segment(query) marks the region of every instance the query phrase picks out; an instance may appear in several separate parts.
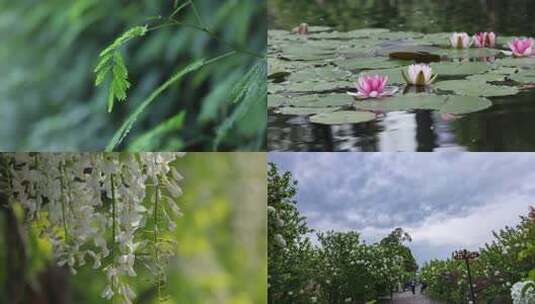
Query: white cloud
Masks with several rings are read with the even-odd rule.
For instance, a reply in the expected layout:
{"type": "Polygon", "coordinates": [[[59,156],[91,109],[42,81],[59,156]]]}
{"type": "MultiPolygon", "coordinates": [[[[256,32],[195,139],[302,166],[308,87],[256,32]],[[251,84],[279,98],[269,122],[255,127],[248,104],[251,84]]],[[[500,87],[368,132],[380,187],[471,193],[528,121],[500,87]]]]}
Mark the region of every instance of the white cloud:
{"type": "Polygon", "coordinates": [[[529,204],[530,198],[523,196],[518,196],[497,200],[493,203],[473,208],[465,215],[458,217],[445,216],[441,214],[436,214],[426,218],[423,224],[418,227],[407,227],[406,229],[411,235],[415,242],[420,242],[428,244],[432,246],[461,246],[476,249],[485,243],[492,240],[492,231],[501,229],[507,225],[512,226],[519,222],[519,215],[526,214],[529,204]]]}

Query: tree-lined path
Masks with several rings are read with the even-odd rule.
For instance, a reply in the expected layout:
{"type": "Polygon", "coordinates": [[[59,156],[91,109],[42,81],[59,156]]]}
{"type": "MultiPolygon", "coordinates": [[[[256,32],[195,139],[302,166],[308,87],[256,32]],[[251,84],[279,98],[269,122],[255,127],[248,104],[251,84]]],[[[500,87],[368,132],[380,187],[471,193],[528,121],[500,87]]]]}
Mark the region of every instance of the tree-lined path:
{"type": "Polygon", "coordinates": [[[418,292],[414,295],[410,292],[406,292],[404,293],[396,294],[394,297],[393,303],[396,304],[442,304],[442,303],[432,300],[424,295],[423,295],[418,292]]]}

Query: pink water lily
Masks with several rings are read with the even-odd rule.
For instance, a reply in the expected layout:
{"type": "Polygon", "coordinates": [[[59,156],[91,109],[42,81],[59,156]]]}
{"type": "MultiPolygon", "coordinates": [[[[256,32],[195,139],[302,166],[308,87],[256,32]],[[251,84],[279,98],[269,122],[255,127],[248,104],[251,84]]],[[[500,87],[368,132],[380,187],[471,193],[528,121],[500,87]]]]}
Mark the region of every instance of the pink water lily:
{"type": "Polygon", "coordinates": [[[388,77],[384,76],[377,75],[373,76],[364,75],[364,76],[359,77],[358,81],[356,85],[357,93],[347,92],[349,95],[354,96],[361,99],[374,98],[380,98],[386,96],[390,96],[394,94],[397,90],[397,88],[387,87],[388,77]]]}
{"type": "Polygon", "coordinates": [[[532,38],[528,38],[518,39],[515,38],[513,41],[509,42],[508,46],[511,50],[514,57],[525,57],[533,55],[533,47],[535,42],[532,38]]]}
{"type": "Polygon", "coordinates": [[[491,48],[495,46],[496,38],[496,36],[494,32],[479,32],[474,35],[473,39],[474,45],[478,48],[489,47],[491,48]]]}

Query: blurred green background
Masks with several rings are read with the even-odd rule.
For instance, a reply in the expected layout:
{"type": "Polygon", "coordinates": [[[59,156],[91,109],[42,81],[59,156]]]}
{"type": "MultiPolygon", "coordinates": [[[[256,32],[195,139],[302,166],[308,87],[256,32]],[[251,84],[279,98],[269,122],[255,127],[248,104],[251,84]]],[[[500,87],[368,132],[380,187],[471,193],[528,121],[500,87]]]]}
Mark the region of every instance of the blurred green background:
{"type": "Polygon", "coordinates": [[[492,30],[501,35],[526,35],[535,31],[535,23],[531,13],[535,8],[535,0],[511,0],[507,1],[495,0],[456,0],[450,1],[428,0],[337,0],[333,1],[325,0],[268,0],[268,20],[269,28],[284,29],[289,30],[303,22],[313,25],[323,25],[333,27],[341,31],[345,31],[363,28],[377,27],[400,31],[414,31],[426,33],[458,31],[465,31],[471,33],[486,30],[492,30]]]}
{"type": "MultiPolygon", "coordinates": [[[[182,0],[141,0],[137,1],[117,0],[0,0],[0,69],[2,73],[0,84],[0,151],[101,151],[129,114],[175,71],[196,59],[215,57],[229,51],[229,46],[198,30],[181,27],[166,27],[131,41],[122,50],[132,84],[126,103],[116,104],[112,114],[106,112],[107,86],[95,88],[93,70],[98,59],[98,53],[125,31],[136,25],[155,25],[162,21],[154,17],[171,15],[175,7],[188,1],[182,0]]],[[[142,115],[120,149],[148,151],[185,150],[212,150],[214,138],[218,129],[238,106],[228,99],[232,88],[258,58],[243,54],[238,54],[191,74],[162,94],[142,115]],[[165,121],[182,112],[186,113],[184,124],[178,123],[141,144],[134,141],[165,121]]],[[[220,38],[235,46],[264,55],[266,44],[266,0],[195,0],[203,23],[220,38]]],[[[247,151],[264,149],[265,141],[266,111],[265,100],[258,100],[233,126],[218,149],[247,151]]],[[[186,7],[175,18],[192,25],[196,22],[191,7],[186,7]]]]}
{"type": "MultiPolygon", "coordinates": [[[[267,302],[267,226],[266,203],[267,199],[266,176],[266,157],[264,153],[190,153],[175,163],[176,168],[185,177],[181,183],[184,195],[177,201],[184,216],[176,220],[177,225],[176,234],[168,236],[177,240],[176,258],[172,259],[168,268],[168,282],[164,287],[167,303],[193,304],[198,303],[261,304],[267,302]]],[[[47,264],[48,246],[37,240],[35,235],[30,234],[27,261],[30,271],[27,276],[27,282],[35,290],[41,290],[45,296],[36,296],[31,304],[107,303],[100,295],[106,283],[105,275],[99,271],[94,271],[89,264],[75,275],[69,274],[68,270],[47,264]]],[[[143,267],[135,268],[139,275],[131,280],[138,295],[136,303],[164,303],[157,301],[153,278],[143,271],[143,267]]],[[[8,249],[3,238],[6,227],[4,218],[0,212],[0,262],[5,260],[8,249]]],[[[0,263],[0,303],[9,303],[9,299],[4,299],[6,278],[4,263],[0,263]]]]}

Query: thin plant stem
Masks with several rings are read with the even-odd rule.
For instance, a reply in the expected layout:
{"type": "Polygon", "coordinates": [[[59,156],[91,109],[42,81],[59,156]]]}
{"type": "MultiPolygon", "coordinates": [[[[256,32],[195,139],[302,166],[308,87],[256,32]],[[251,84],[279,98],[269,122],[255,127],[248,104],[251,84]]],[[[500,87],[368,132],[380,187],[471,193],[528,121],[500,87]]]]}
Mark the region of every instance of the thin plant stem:
{"type": "Polygon", "coordinates": [[[66,220],[65,199],[64,186],[65,188],[64,176],[64,172],[62,164],[60,164],[60,168],[59,169],[61,173],[60,179],[61,203],[62,215],[62,219],[65,237],[65,241],[68,242],[69,238],[69,237],[66,220]]]}
{"type": "Polygon", "coordinates": [[[198,10],[196,6],[193,1],[194,0],[189,0],[190,5],[191,4],[193,11],[198,23],[201,27],[205,27],[203,22],[201,18],[198,10]]]}
{"type": "Polygon", "coordinates": [[[182,10],[182,9],[191,4],[189,1],[187,2],[186,2],[176,8],[172,13],[169,18],[172,18],[182,10]]]}
{"type": "MultiPolygon", "coordinates": [[[[158,238],[158,214],[159,192],[159,186],[158,183],[155,187],[155,201],[153,217],[154,223],[154,256],[156,260],[157,264],[159,261],[158,238]]],[[[157,285],[158,299],[159,301],[161,298],[161,291],[160,274],[158,269],[157,285]]]]}
{"type": "Polygon", "coordinates": [[[112,152],[118,144],[120,144],[126,136],[139,116],[154,100],[174,83],[189,73],[197,70],[205,66],[221,60],[236,54],[236,51],[231,51],[208,60],[197,62],[179,71],[172,77],[159,87],[146,99],[140,105],[128,118],[114,135],[112,139],[106,148],[106,152],[112,152]]]}
{"type": "Polygon", "coordinates": [[[188,23],[184,23],[173,19],[168,19],[167,23],[164,23],[148,29],[148,31],[152,31],[167,27],[176,26],[181,26],[196,29],[205,33],[214,39],[226,46],[234,50],[239,53],[241,53],[255,57],[260,58],[265,58],[265,56],[236,45],[221,38],[215,33],[209,29],[205,27],[193,24],[188,23]]]}
{"type": "MultiPolygon", "coordinates": [[[[115,254],[114,250],[115,246],[116,230],[116,200],[115,191],[114,174],[111,174],[110,179],[111,186],[112,202],[112,241],[111,252],[112,264],[114,261],[115,254]]],[[[112,289],[113,290],[115,290],[115,288],[113,280],[111,281],[112,289]]],[[[114,303],[115,296],[113,296],[112,299],[112,303],[114,303]]]]}

